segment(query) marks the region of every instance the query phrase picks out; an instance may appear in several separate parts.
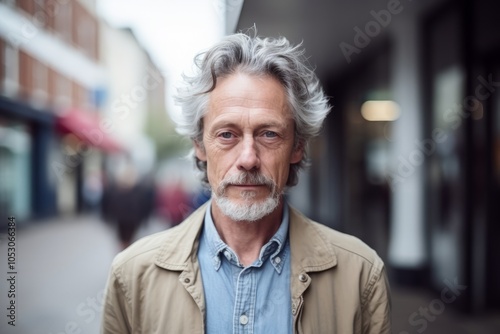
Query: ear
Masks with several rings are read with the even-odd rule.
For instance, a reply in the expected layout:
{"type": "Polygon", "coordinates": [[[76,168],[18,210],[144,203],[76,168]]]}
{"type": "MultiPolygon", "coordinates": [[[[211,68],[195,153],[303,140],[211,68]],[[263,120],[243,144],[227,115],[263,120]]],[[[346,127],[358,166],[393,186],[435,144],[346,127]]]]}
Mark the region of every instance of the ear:
{"type": "Polygon", "coordinates": [[[301,161],[303,157],[304,153],[304,149],[302,144],[300,144],[296,147],[294,148],[291,154],[291,160],[290,162],[291,164],[295,164],[301,161]]]}
{"type": "Polygon", "coordinates": [[[202,161],[206,161],[206,159],[207,161],[205,147],[204,149],[203,143],[197,141],[193,141],[194,148],[196,157],[200,160],[202,161]]]}

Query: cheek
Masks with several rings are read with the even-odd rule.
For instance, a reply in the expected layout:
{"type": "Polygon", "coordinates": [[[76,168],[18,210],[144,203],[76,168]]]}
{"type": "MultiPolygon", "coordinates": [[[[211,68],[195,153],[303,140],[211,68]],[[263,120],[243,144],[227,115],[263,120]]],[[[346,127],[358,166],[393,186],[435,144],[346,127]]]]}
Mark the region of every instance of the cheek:
{"type": "Polygon", "coordinates": [[[207,164],[207,174],[210,182],[212,183],[215,179],[216,174],[215,172],[217,168],[217,167],[214,160],[210,159],[208,159],[207,164]]]}
{"type": "Polygon", "coordinates": [[[287,182],[289,174],[290,169],[290,165],[285,165],[284,167],[283,165],[282,175],[281,173],[281,178],[280,183],[281,181],[281,186],[285,186],[287,182]]]}
{"type": "Polygon", "coordinates": [[[280,181],[282,186],[284,187],[287,183],[291,168],[291,165],[295,163],[295,159],[301,160],[302,156],[300,154],[300,158],[293,153],[291,149],[281,157],[283,162],[279,165],[280,181]]]}
{"type": "Polygon", "coordinates": [[[279,187],[284,187],[287,181],[290,167],[290,165],[282,161],[277,161],[271,166],[272,170],[269,170],[269,172],[272,172],[273,180],[277,183],[279,187]]]}
{"type": "Polygon", "coordinates": [[[225,176],[230,168],[231,167],[227,167],[227,159],[221,156],[213,155],[214,156],[208,155],[210,156],[207,162],[207,173],[209,181],[212,186],[218,184],[225,176]]]}

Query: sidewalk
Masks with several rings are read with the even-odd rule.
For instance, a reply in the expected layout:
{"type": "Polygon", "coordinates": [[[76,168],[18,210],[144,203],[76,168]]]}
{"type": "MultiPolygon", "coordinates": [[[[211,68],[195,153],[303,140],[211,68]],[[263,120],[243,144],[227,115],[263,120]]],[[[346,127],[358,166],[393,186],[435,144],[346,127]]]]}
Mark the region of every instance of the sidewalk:
{"type": "MultiPolygon", "coordinates": [[[[8,289],[7,274],[7,248],[4,230],[0,243],[0,266],[4,275],[0,281],[1,292],[0,303],[1,314],[0,333],[5,334],[15,333],[22,334],[98,333],[99,329],[102,301],[102,295],[111,261],[120,249],[113,229],[96,217],[84,216],[35,223],[18,231],[16,238],[16,327],[7,324],[8,289]]],[[[168,226],[156,220],[152,220],[138,232],[138,236],[154,233],[168,226]]]]}
{"type": "Polygon", "coordinates": [[[460,314],[448,304],[438,302],[441,297],[439,293],[433,293],[427,290],[407,288],[392,287],[393,311],[393,334],[400,334],[420,333],[431,334],[444,334],[448,333],[459,334],[496,334],[500,333],[500,312],[475,316],[460,314]]]}
{"type": "MultiPolygon", "coordinates": [[[[3,233],[0,243],[0,266],[4,275],[0,281],[0,305],[1,313],[0,333],[5,334],[52,334],[71,333],[92,334],[99,333],[103,289],[105,284],[110,264],[119,247],[113,229],[95,217],[87,216],[68,219],[58,219],[33,225],[18,231],[17,240],[16,327],[8,326],[6,317],[8,302],[7,293],[8,287],[7,276],[6,241],[3,233]]],[[[451,333],[458,334],[500,334],[500,314],[496,314],[474,317],[457,314],[449,305],[439,314],[427,320],[422,316],[414,317],[414,322],[410,322],[410,316],[422,308],[429,308],[432,301],[439,297],[426,290],[404,289],[393,287],[393,333],[398,334],[418,333],[433,334],[451,333]]],[[[138,232],[138,237],[153,233],[169,227],[162,222],[153,219],[138,232]]]]}

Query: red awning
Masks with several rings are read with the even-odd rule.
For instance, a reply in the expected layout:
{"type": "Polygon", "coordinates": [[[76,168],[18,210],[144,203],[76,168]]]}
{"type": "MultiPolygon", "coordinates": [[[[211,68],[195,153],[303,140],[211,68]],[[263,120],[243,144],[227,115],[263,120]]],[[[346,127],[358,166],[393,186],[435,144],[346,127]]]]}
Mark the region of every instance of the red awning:
{"type": "Polygon", "coordinates": [[[94,146],[108,152],[116,152],[122,150],[122,147],[100,126],[100,119],[98,115],[90,112],[86,112],[78,109],[70,109],[57,118],[56,126],[59,132],[64,134],[68,133],[72,133],[80,139],[89,145],[94,146]]]}

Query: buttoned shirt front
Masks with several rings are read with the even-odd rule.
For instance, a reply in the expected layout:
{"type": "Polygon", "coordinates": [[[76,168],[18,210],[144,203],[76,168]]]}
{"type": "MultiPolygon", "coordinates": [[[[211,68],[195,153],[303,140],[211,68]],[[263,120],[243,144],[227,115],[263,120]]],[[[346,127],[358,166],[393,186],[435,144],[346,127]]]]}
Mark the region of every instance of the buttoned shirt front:
{"type": "Polygon", "coordinates": [[[280,227],[273,237],[262,247],[258,259],[246,268],[241,264],[235,252],[226,244],[222,241],[215,227],[211,214],[211,202],[207,207],[198,253],[206,305],[206,334],[236,333],[292,333],[292,323],[290,285],[290,247],[288,239],[289,218],[288,205],[284,205],[283,217],[280,227]]]}

